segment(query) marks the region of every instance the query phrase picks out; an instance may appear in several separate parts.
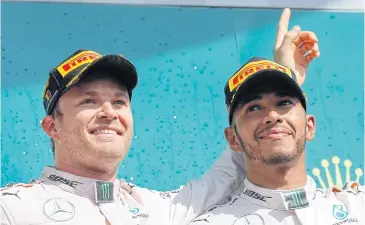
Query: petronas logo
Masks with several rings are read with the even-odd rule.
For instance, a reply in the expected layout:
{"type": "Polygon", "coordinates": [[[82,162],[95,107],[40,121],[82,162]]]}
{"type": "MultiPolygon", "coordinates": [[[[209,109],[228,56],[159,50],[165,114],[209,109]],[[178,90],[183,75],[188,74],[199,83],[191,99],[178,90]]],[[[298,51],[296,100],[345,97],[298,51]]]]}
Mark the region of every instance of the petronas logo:
{"type": "Polygon", "coordinates": [[[340,167],[341,161],[338,156],[332,156],[332,166],[326,158],[321,161],[322,170],[324,173],[321,173],[321,170],[318,168],[312,168],[312,174],[317,178],[320,185],[322,189],[325,189],[335,187],[342,188],[345,183],[349,181],[354,181],[361,184],[360,179],[363,175],[363,170],[360,168],[355,168],[357,169],[352,168],[352,163],[349,159],[343,160],[343,164],[346,170],[341,172],[340,167]],[[330,169],[335,171],[334,178],[335,176],[335,182],[333,179],[333,174],[331,174],[330,169]],[[323,175],[324,174],[324,178],[323,175]]]}
{"type": "Polygon", "coordinates": [[[333,215],[336,219],[341,220],[345,219],[348,215],[348,212],[345,210],[343,205],[333,205],[333,215]]]}

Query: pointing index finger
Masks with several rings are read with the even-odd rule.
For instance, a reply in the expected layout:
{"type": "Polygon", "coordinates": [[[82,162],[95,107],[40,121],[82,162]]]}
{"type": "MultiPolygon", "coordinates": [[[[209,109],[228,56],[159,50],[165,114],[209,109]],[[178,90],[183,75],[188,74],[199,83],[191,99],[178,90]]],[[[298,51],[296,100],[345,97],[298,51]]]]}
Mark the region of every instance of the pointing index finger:
{"type": "Polygon", "coordinates": [[[278,24],[277,34],[275,46],[275,49],[279,48],[281,45],[285,35],[288,31],[289,22],[291,14],[291,12],[289,8],[285,8],[282,13],[278,24]]]}

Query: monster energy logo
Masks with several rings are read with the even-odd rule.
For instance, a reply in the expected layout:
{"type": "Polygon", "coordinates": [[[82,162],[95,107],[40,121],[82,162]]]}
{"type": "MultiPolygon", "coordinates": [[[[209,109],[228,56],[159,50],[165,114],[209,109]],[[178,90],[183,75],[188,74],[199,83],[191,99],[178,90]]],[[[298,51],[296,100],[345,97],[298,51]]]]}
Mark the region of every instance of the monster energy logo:
{"type": "Polygon", "coordinates": [[[95,183],[96,187],[95,189],[96,193],[95,194],[97,203],[102,203],[113,202],[114,200],[113,196],[114,184],[111,182],[96,181],[95,183]]]}
{"type": "Polygon", "coordinates": [[[287,193],[286,195],[285,193],[285,201],[288,205],[288,209],[292,210],[295,209],[307,207],[309,206],[309,203],[307,199],[305,190],[304,189],[300,189],[300,190],[287,193]]]}
{"type": "Polygon", "coordinates": [[[108,199],[109,197],[109,184],[107,183],[105,183],[101,185],[102,191],[103,200],[104,199],[108,199]]]}

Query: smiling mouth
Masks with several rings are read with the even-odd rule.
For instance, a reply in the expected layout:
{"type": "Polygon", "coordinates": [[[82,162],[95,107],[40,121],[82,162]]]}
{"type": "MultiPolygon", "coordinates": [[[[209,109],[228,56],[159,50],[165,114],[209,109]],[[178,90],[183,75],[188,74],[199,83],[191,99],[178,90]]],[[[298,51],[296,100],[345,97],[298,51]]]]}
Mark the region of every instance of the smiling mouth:
{"type": "Polygon", "coordinates": [[[273,133],[267,134],[263,136],[260,136],[259,139],[280,139],[284,137],[289,136],[289,134],[285,132],[281,132],[279,133],[273,133]]]}
{"type": "Polygon", "coordinates": [[[98,129],[91,132],[91,133],[95,135],[121,135],[121,132],[113,129],[98,129]]]}
{"type": "Polygon", "coordinates": [[[272,128],[269,130],[267,130],[259,135],[259,139],[280,139],[287,136],[291,135],[291,131],[290,133],[288,130],[281,128],[272,128]]]}

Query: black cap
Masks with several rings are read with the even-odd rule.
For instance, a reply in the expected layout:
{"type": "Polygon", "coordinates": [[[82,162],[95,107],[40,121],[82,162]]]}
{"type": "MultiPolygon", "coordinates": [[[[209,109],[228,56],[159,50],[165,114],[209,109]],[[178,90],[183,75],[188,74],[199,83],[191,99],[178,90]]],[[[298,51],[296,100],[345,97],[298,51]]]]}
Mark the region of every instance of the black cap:
{"type": "Polygon", "coordinates": [[[43,102],[45,110],[48,115],[52,114],[55,106],[59,98],[68,90],[81,80],[81,78],[87,75],[91,68],[97,68],[108,71],[112,75],[117,77],[126,87],[131,98],[132,94],[132,90],[136,87],[138,79],[138,75],[134,65],[122,55],[115,54],[111,55],[102,55],[96,52],[89,50],[77,50],[49,73],[49,77],[43,91],[43,102]]]}
{"type": "Polygon", "coordinates": [[[306,110],[306,98],[304,93],[297,82],[296,76],[293,71],[286,67],[264,58],[254,57],[244,64],[227,82],[225,86],[225,100],[226,106],[229,112],[229,123],[231,126],[233,113],[237,104],[242,96],[246,93],[250,93],[250,90],[256,89],[260,85],[267,84],[271,85],[280,84],[281,87],[287,88],[293,92],[299,99],[305,110],[306,110]]]}

